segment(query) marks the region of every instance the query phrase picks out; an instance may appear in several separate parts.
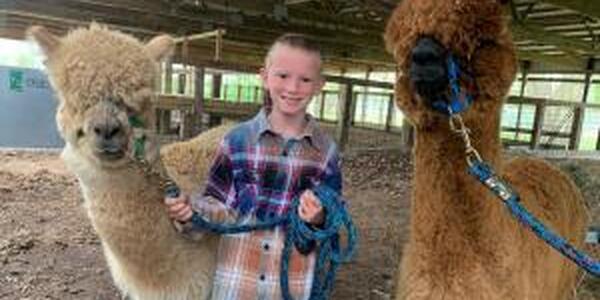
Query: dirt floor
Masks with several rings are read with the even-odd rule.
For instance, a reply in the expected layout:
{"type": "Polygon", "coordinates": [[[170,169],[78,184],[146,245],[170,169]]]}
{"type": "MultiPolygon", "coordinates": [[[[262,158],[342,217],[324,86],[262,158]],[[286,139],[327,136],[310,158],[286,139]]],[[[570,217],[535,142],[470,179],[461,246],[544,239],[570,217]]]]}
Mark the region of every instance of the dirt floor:
{"type": "MultiPolygon", "coordinates": [[[[118,293],[112,284],[102,253],[100,244],[81,206],[82,199],[75,178],[67,172],[57,153],[31,152],[0,150],[0,299],[119,299],[118,293]]],[[[401,254],[401,245],[406,242],[410,192],[411,168],[410,155],[402,151],[351,151],[344,159],[345,193],[351,204],[350,208],[360,232],[360,248],[355,262],[341,267],[332,299],[390,299],[394,273],[401,254]]],[[[559,162],[568,165],[585,189],[587,199],[596,223],[600,225],[600,161],[579,162],[559,162]]],[[[579,290],[578,300],[600,300],[600,281],[587,278],[579,290]]],[[[382,141],[367,141],[358,136],[357,141],[365,149],[380,145],[382,141]]],[[[598,258],[600,251],[595,251],[598,258]]]]}

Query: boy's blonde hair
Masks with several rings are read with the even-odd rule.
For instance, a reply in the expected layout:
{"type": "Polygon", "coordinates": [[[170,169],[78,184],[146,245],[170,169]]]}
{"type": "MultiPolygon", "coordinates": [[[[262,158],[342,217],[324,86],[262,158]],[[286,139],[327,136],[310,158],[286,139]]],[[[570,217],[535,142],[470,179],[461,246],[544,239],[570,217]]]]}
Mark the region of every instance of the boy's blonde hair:
{"type": "MultiPolygon", "coordinates": [[[[318,57],[320,65],[322,64],[322,59],[321,48],[319,44],[308,36],[303,34],[295,33],[287,33],[278,37],[273,43],[269,49],[265,58],[265,68],[268,68],[273,53],[278,46],[287,46],[303,50],[313,54],[316,54],[318,57]]],[[[272,104],[272,100],[270,97],[269,92],[265,89],[264,96],[263,105],[267,111],[271,111],[270,110],[272,104]]]]}
{"type": "Polygon", "coordinates": [[[293,33],[286,33],[277,38],[270,47],[265,59],[265,66],[268,66],[270,58],[277,46],[282,46],[282,45],[303,50],[318,55],[320,61],[321,59],[321,48],[319,44],[308,36],[303,34],[293,33]]]}

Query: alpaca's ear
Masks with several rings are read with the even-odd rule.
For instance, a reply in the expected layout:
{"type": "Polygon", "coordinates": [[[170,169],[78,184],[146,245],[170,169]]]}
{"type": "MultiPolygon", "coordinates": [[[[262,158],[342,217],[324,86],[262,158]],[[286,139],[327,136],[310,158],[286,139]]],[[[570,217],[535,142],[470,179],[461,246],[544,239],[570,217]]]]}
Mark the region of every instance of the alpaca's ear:
{"type": "Polygon", "coordinates": [[[151,57],[157,61],[161,61],[171,56],[174,49],[175,45],[173,38],[168,35],[162,35],[155,37],[146,44],[145,47],[146,51],[151,55],[151,57]]]}
{"type": "Polygon", "coordinates": [[[41,26],[33,26],[27,29],[27,36],[35,41],[39,45],[43,52],[46,57],[50,57],[53,52],[59,47],[60,41],[58,37],[48,31],[45,27],[41,26]]]}

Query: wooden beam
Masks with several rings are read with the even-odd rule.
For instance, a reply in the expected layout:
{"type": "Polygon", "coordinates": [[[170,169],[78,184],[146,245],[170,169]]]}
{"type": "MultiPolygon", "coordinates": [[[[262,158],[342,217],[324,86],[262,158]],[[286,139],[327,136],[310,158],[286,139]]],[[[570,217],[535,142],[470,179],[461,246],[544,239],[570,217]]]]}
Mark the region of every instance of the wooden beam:
{"type": "MultiPolygon", "coordinates": [[[[546,55],[542,53],[537,53],[530,51],[518,51],[517,56],[519,60],[525,60],[527,61],[543,63],[551,65],[566,67],[570,67],[575,70],[582,71],[585,65],[585,60],[580,57],[576,57],[568,55],[546,55]]],[[[536,65],[534,63],[532,67],[536,65]]]]}
{"type": "Polygon", "coordinates": [[[301,4],[313,1],[314,0],[285,0],[284,4],[286,5],[290,5],[301,4]]]}
{"type": "MultiPolygon", "coordinates": [[[[531,73],[581,73],[585,72],[588,58],[582,57],[576,57],[565,55],[549,55],[538,52],[517,50],[517,58],[522,61],[531,61],[531,73]]],[[[600,72],[600,63],[595,68],[594,72],[600,72]]]]}
{"type": "Polygon", "coordinates": [[[224,35],[227,31],[223,29],[216,29],[218,30],[214,30],[206,32],[195,34],[179,37],[174,39],[175,43],[181,43],[187,40],[189,42],[195,40],[205,39],[207,38],[216,37],[220,35],[224,35]]]}
{"type": "Polygon", "coordinates": [[[206,31],[217,24],[223,24],[228,29],[228,39],[267,47],[280,33],[292,31],[304,33],[313,37],[322,44],[326,57],[340,58],[358,63],[362,61],[368,62],[392,64],[393,60],[384,49],[381,33],[384,27],[369,27],[363,24],[353,29],[348,21],[341,25],[340,20],[333,21],[324,21],[325,17],[319,21],[302,19],[301,17],[312,15],[304,12],[299,12],[286,23],[278,21],[268,16],[241,15],[237,12],[229,12],[205,10],[191,11],[177,11],[177,15],[159,11],[144,10],[140,5],[128,7],[114,0],[104,2],[96,0],[51,0],[45,1],[23,0],[0,0],[0,13],[19,14],[25,17],[61,21],[73,27],[86,25],[93,20],[108,24],[114,24],[119,30],[125,28],[129,31],[138,31],[146,37],[165,32],[177,36],[190,32],[206,31]],[[240,20],[233,22],[228,20],[235,17],[240,20]],[[379,31],[368,32],[374,28],[379,31]]]}
{"type": "Polygon", "coordinates": [[[600,7],[597,0],[543,0],[543,2],[559,6],[573,10],[579,13],[596,19],[600,18],[600,7]]]}
{"type": "Polygon", "coordinates": [[[550,44],[565,52],[571,56],[578,58],[587,55],[595,55],[600,54],[598,50],[593,48],[591,44],[581,40],[567,37],[547,31],[541,26],[528,23],[523,23],[513,22],[511,25],[511,29],[515,36],[522,39],[531,39],[546,44],[550,44]]]}
{"type": "Polygon", "coordinates": [[[341,84],[348,84],[362,86],[376,87],[386,89],[393,89],[395,84],[386,82],[353,78],[343,77],[339,76],[325,75],[325,79],[329,82],[335,82],[341,84]]]}

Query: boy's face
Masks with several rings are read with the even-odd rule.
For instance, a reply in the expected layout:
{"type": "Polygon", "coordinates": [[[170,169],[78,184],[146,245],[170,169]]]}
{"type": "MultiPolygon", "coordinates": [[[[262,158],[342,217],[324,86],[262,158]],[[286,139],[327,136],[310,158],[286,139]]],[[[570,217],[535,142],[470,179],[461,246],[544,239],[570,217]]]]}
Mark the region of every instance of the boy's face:
{"type": "Polygon", "coordinates": [[[272,113],[280,113],[290,117],[304,114],[309,103],[313,96],[320,91],[324,83],[320,73],[321,63],[319,55],[305,50],[284,45],[278,45],[272,52],[268,59],[266,68],[261,70],[261,76],[264,86],[270,94],[273,101],[272,113]]]}

